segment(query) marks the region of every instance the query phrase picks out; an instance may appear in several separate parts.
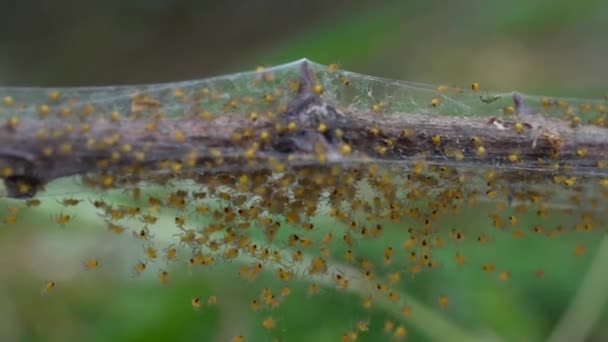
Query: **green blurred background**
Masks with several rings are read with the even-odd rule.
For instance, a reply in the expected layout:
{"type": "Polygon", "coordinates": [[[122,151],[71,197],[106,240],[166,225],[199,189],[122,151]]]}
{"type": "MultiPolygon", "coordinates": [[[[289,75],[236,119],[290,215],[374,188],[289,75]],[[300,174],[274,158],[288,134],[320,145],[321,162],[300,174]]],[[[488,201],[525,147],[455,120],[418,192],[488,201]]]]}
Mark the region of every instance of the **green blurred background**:
{"type": "MultiPolygon", "coordinates": [[[[600,98],[608,91],[608,68],[604,60],[608,53],[608,2],[560,0],[465,1],[319,1],[292,2],[273,0],[239,1],[115,0],[100,1],[59,0],[51,1],[0,1],[0,85],[63,86],[125,84],[193,79],[281,63],[305,57],[324,64],[337,63],[349,70],[391,78],[429,83],[468,84],[476,80],[486,89],[520,91],[537,94],[600,98]]],[[[327,289],[320,299],[308,300],[305,282],[292,285],[295,293],[277,313],[253,313],[248,306],[254,290],[222,272],[222,265],[210,271],[189,273],[185,267],[175,267],[173,283],[166,288],[158,284],[155,273],[141,278],[130,278],[128,269],[141,253],[141,247],[129,238],[109,236],[93,210],[75,210],[76,218],[66,229],[49,224],[51,216],[62,210],[51,198],[45,206],[18,225],[1,224],[0,239],[0,340],[53,340],[128,341],[171,340],[224,341],[242,332],[252,340],[318,341],[335,340],[362,319],[369,319],[375,329],[359,339],[374,341],[390,338],[382,333],[382,323],[388,316],[381,310],[363,311],[360,298],[327,289]],[[192,296],[219,295],[219,305],[196,312],[189,306],[192,296]],[[82,261],[100,255],[105,264],[95,273],[82,272],[82,261]],[[270,314],[279,319],[279,333],[267,333],[260,327],[261,320],[270,314]],[[51,297],[38,295],[44,279],[56,279],[60,285],[51,297]]],[[[507,340],[532,341],[545,339],[577,290],[596,249],[599,235],[569,236],[557,242],[534,238],[496,242],[480,252],[471,252],[472,266],[463,270],[449,263],[453,250],[445,252],[446,266],[439,272],[408,281],[405,291],[438,312],[437,296],[447,294],[451,305],[445,314],[469,331],[488,331],[507,340]],[[502,283],[478,269],[487,259],[515,272],[511,281],[502,283]],[[572,257],[572,248],[582,242],[588,247],[584,256],[572,257]],[[541,280],[533,275],[535,269],[544,268],[547,276],[541,280]]],[[[462,214],[460,226],[481,228],[488,220],[472,212],[462,214]]],[[[588,340],[608,339],[605,313],[588,340]]],[[[410,340],[426,339],[416,327],[410,325],[410,340]]],[[[3,215],[14,202],[1,199],[3,215]]],[[[365,253],[381,256],[384,244],[365,253]]],[[[264,284],[276,282],[272,273],[264,284]]]]}
{"type": "Polygon", "coordinates": [[[604,59],[608,50],[606,13],[608,6],[605,1],[578,1],[556,0],[532,1],[466,1],[462,2],[428,1],[324,1],[316,0],[288,2],[275,0],[234,1],[122,0],[95,1],[57,0],[53,1],[3,1],[0,16],[0,83],[15,85],[71,85],[151,82],[190,79],[251,68],[260,64],[270,65],[306,57],[321,63],[339,63],[347,69],[380,76],[430,83],[470,83],[473,79],[490,89],[597,97],[606,91],[608,73],[604,59]]]}

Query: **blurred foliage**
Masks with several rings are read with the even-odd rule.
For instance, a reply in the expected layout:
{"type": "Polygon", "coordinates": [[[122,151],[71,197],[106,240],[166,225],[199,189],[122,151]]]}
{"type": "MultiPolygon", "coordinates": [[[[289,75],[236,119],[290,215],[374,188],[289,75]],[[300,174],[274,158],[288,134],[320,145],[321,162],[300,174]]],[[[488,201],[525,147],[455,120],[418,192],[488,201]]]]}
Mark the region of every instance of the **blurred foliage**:
{"type": "MultiPolygon", "coordinates": [[[[475,80],[487,88],[501,90],[516,89],[531,93],[599,98],[608,91],[608,70],[603,59],[607,54],[608,2],[560,0],[531,2],[526,0],[449,2],[441,1],[322,1],[288,2],[275,0],[243,1],[114,0],[98,1],[59,0],[55,1],[3,1],[0,16],[0,85],[96,85],[168,81],[199,78],[307,57],[319,63],[339,63],[349,70],[380,76],[431,83],[469,84],[475,80]]],[[[107,236],[93,210],[80,210],[76,221],[62,230],[48,224],[48,216],[32,217],[36,224],[4,225],[0,231],[0,330],[2,340],[88,340],[92,341],[207,340],[222,341],[243,332],[252,340],[273,339],[260,325],[266,313],[254,313],[246,306],[253,293],[244,282],[233,283],[233,265],[217,266],[227,271],[190,273],[177,267],[170,287],[161,286],[155,276],[136,278],[123,274],[125,259],[132,263],[139,247],[107,236]],[[98,273],[74,276],[65,262],[79,265],[90,255],[104,255],[109,262],[98,273]],[[218,306],[193,311],[189,301],[194,295],[204,298],[219,296],[218,306]],[[38,295],[46,276],[66,283],[50,296],[38,295]]],[[[547,243],[535,237],[492,245],[490,251],[468,256],[474,260],[497,260],[504,268],[528,271],[511,275],[518,281],[500,282],[475,268],[462,269],[447,262],[440,272],[420,276],[407,287],[409,295],[437,309],[437,293],[447,294],[451,302],[446,314],[471,331],[490,331],[509,340],[540,340],[547,336],[575,293],[599,242],[597,236],[580,236],[578,240],[547,243]],[[571,246],[582,243],[588,247],[585,255],[573,258],[571,246]],[[540,279],[533,274],[540,267],[547,275],[540,279]]],[[[274,317],[290,317],[280,324],[283,341],[334,341],[364,316],[374,325],[381,326],[387,315],[379,309],[364,311],[357,296],[324,289],[322,300],[308,300],[306,282],[292,285],[295,294],[274,317]]],[[[477,212],[460,216],[458,225],[474,230],[484,222],[477,212]]],[[[591,336],[600,341],[608,336],[606,313],[591,336]]],[[[361,340],[375,341],[385,339],[381,329],[360,336],[361,340]]],[[[425,337],[414,327],[409,335],[410,341],[425,337]]],[[[384,247],[379,245],[365,253],[380,256],[384,247]]],[[[275,276],[265,275],[268,283],[276,282],[275,276]]],[[[445,259],[452,258],[453,249],[446,251],[445,259]]],[[[58,212],[57,206],[48,210],[48,215],[58,212]]]]}
{"type": "Polygon", "coordinates": [[[276,64],[305,57],[324,64],[339,63],[349,70],[397,79],[435,83],[469,84],[474,79],[490,89],[509,90],[516,88],[521,91],[551,95],[597,97],[604,94],[606,86],[606,70],[602,58],[608,51],[608,43],[603,37],[608,25],[604,19],[608,6],[604,1],[480,1],[455,2],[431,1],[334,1],[330,3],[317,0],[287,3],[275,0],[213,2],[209,1],[169,0],[142,1],[138,0],[83,2],[75,0],[6,2],[0,15],[0,84],[71,85],[153,82],[196,78],[239,70],[261,64],[276,64]]]}

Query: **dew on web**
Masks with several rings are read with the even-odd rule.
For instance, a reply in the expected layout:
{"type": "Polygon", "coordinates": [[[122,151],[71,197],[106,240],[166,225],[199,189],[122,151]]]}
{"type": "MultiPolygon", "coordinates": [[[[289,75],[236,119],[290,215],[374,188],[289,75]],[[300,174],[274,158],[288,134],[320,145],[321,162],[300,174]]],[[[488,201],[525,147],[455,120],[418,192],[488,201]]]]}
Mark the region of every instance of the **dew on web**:
{"type": "Polygon", "coordinates": [[[313,313],[315,304],[331,299],[345,305],[335,313],[349,318],[341,337],[349,341],[364,335],[402,339],[411,333],[438,339],[450,334],[467,335],[451,321],[461,322],[471,288],[466,278],[480,279],[479,288],[505,289],[500,285],[556,272],[550,260],[563,253],[571,258],[573,267],[584,268],[582,260],[605,232],[608,191],[608,145],[605,100],[563,99],[486,91],[477,83],[464,87],[431,85],[374,78],[302,60],[280,66],[202,80],[152,85],[53,89],[31,88],[1,88],[0,169],[5,184],[0,213],[5,226],[34,227],[36,233],[58,230],[65,235],[81,230],[91,233],[98,247],[84,255],[66,252],[53,261],[59,265],[70,257],[60,276],[39,265],[26,266],[43,275],[44,293],[50,295],[80,272],[89,275],[109,269],[133,282],[143,278],[169,288],[180,275],[220,279],[238,287],[217,285],[209,299],[196,293],[184,298],[184,307],[199,313],[222,305],[223,298],[239,293],[243,310],[251,311],[258,320],[247,330],[258,336],[278,336],[299,321],[294,309],[304,301],[313,313]],[[518,249],[544,249],[551,245],[551,252],[530,261],[518,257],[518,249]],[[425,324],[427,320],[441,321],[445,331],[425,324]]]}

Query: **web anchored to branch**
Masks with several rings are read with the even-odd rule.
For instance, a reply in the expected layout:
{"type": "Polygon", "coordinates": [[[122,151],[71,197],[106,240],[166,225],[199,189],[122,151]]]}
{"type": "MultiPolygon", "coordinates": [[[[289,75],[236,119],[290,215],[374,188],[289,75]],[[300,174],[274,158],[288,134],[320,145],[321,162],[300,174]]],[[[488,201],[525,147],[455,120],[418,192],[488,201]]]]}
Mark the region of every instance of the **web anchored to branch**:
{"type": "MultiPolygon", "coordinates": [[[[28,199],[20,202],[9,198],[4,225],[39,225],[31,211],[54,212],[52,225],[94,227],[98,215],[112,235],[132,235],[129,239],[143,243],[145,257],[124,268],[139,277],[160,259],[153,241],[165,244],[165,263],[185,263],[190,269],[205,268],[205,274],[222,275],[208,266],[231,260],[239,269],[225,275],[248,281],[247,289],[264,272],[274,274],[284,286],[279,293],[266,284],[251,302],[251,309],[276,312],[292,291],[287,282],[294,278],[308,282],[308,297],[319,295],[321,285],[359,295],[365,312],[378,305],[387,315],[383,330],[399,340],[408,334],[404,320],[432,339],[469,339],[466,332],[418,303],[406,293],[414,287],[408,278],[449,265],[483,273],[500,282],[544,276],[545,268],[561,264],[552,257],[565,245],[568,257],[583,255],[587,248],[579,233],[604,234],[608,207],[608,129],[605,102],[485,92],[475,83],[469,88],[426,85],[380,79],[302,60],[276,67],[196,81],[140,86],[55,89],[27,88],[1,88],[0,174],[4,181],[6,197],[28,199]],[[79,191],[103,193],[88,203],[78,196],[65,196],[70,186],[59,189],[62,199],[47,201],[38,198],[56,184],[65,185],[64,178],[79,191]],[[499,261],[494,247],[487,259],[476,256],[476,247],[498,246],[499,241],[518,250],[499,261]],[[527,254],[516,243],[526,237],[538,244],[527,254]],[[105,195],[111,189],[128,189],[122,194],[105,195]]],[[[421,287],[436,295],[442,311],[449,307],[448,292],[458,288],[458,282],[432,281],[421,287]]],[[[575,305],[566,317],[585,317],[585,323],[563,329],[575,340],[589,332],[588,316],[575,305]]],[[[344,335],[351,341],[368,330],[368,319],[344,335]]],[[[50,274],[42,292],[47,295],[58,285],[56,274],[50,274]]],[[[167,286],[171,270],[159,268],[158,280],[167,286]]],[[[279,323],[269,315],[260,326],[271,331],[279,323]]],[[[603,280],[593,275],[587,283],[602,289],[603,280]]],[[[98,258],[87,260],[87,270],[101,266],[98,258]]],[[[466,281],[461,286],[475,293],[475,282],[466,281]]],[[[202,306],[199,296],[191,300],[196,311],[202,306]]],[[[29,255],[22,260],[42,260],[29,255]]]]}
{"type": "Polygon", "coordinates": [[[418,171],[451,172],[455,168],[464,173],[482,170],[498,172],[505,181],[534,187],[548,182],[593,191],[598,182],[604,184],[608,175],[608,134],[604,102],[480,92],[475,84],[471,89],[410,83],[383,79],[342,71],[303,60],[276,67],[196,81],[137,86],[52,89],[34,88],[3,88],[4,105],[0,113],[5,121],[0,141],[0,168],[9,197],[31,197],[53,179],[75,175],[83,176],[87,185],[103,188],[112,188],[135,182],[164,183],[172,179],[199,178],[211,173],[283,172],[287,169],[310,167],[328,170],[335,166],[347,168],[376,164],[418,171]]]}

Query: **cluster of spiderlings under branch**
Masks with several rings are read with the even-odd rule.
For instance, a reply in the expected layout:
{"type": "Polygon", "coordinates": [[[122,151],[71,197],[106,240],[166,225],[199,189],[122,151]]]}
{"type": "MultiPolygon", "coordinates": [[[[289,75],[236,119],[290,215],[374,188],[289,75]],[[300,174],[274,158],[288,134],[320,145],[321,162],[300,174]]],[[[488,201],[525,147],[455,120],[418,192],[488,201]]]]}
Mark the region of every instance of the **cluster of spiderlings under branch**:
{"type": "MultiPolygon", "coordinates": [[[[482,247],[501,239],[560,238],[605,230],[608,194],[608,127],[605,101],[566,100],[485,91],[475,82],[468,88],[433,86],[374,78],[304,61],[206,80],[142,86],[50,89],[6,88],[2,91],[0,150],[0,170],[7,198],[17,198],[3,218],[5,225],[17,224],[20,210],[34,210],[49,199],[38,195],[63,177],[76,179],[78,189],[104,195],[115,189],[127,189],[131,200],[118,204],[100,197],[89,202],[110,233],[134,239],[142,245],[142,254],[127,267],[135,277],[155,271],[160,284],[169,285],[173,265],[181,264],[190,269],[209,269],[218,264],[237,265],[233,276],[247,283],[260,283],[261,288],[246,306],[264,313],[259,328],[276,332],[282,321],[276,313],[292,296],[292,282],[306,279],[305,295],[318,296],[325,289],[358,293],[366,310],[380,304],[388,313],[383,325],[374,327],[364,316],[344,332],[343,340],[353,340],[373,329],[400,339],[407,335],[409,322],[416,320],[416,303],[402,294],[407,279],[440,269],[446,264],[474,267],[504,282],[521,273],[542,274],[542,268],[515,271],[490,260],[472,260],[467,254],[472,245],[482,247]],[[263,276],[272,275],[285,285],[275,288],[264,287],[263,276]],[[483,212],[472,228],[462,219],[483,212]],[[169,233],[163,228],[169,222],[175,228],[169,233]]],[[[75,217],[75,207],[87,204],[77,196],[59,196],[61,209],[52,215],[52,223],[66,227],[75,217]]],[[[218,298],[192,297],[190,305],[196,310],[215,304],[218,298]]],[[[94,256],[83,262],[87,272],[103,266],[103,261],[94,256]]],[[[436,293],[437,309],[447,310],[450,300],[446,294],[436,293]]],[[[41,291],[48,295],[58,284],[50,279],[41,291]]],[[[581,256],[586,247],[578,242],[569,252],[581,256]]]]}

